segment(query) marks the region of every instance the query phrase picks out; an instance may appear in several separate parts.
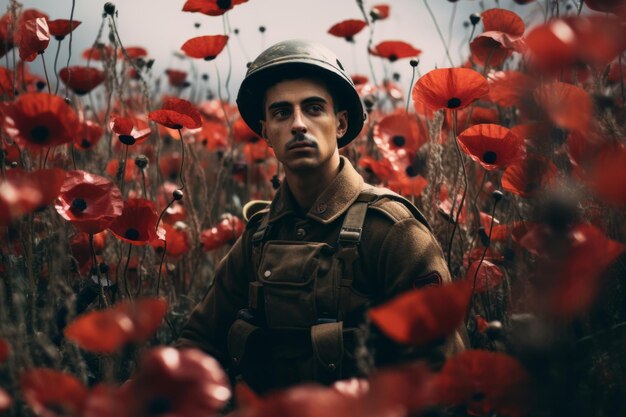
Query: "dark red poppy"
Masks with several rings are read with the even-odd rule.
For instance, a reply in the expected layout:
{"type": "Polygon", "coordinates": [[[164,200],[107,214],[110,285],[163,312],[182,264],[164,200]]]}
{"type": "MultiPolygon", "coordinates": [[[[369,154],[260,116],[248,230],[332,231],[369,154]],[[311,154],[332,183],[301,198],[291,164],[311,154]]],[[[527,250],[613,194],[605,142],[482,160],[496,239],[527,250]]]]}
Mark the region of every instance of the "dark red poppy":
{"type": "Polygon", "coordinates": [[[179,153],[175,152],[174,153],[164,156],[159,159],[159,168],[161,173],[166,180],[173,181],[177,181],[181,166],[181,157],[179,153]]]}
{"type": "Polygon", "coordinates": [[[39,191],[41,197],[38,204],[37,209],[44,208],[53,202],[59,194],[66,177],[66,172],[60,168],[42,169],[29,172],[19,168],[14,168],[5,172],[5,178],[13,185],[20,189],[30,186],[39,191]]]}
{"type": "Polygon", "coordinates": [[[167,301],[160,299],[152,298],[134,300],[134,302],[126,301],[121,302],[115,306],[105,310],[93,311],[82,315],[74,319],[64,330],[65,337],[72,341],[85,350],[92,352],[106,354],[114,353],[129,343],[137,343],[144,342],[154,334],[160,325],[167,310],[167,301]]]}
{"type": "Polygon", "coordinates": [[[146,49],[142,47],[136,46],[128,46],[130,47],[125,47],[126,54],[120,50],[118,53],[118,57],[121,59],[125,59],[127,55],[130,59],[135,59],[148,56],[148,53],[146,49]]]}
{"type": "Polygon", "coordinates": [[[533,196],[547,186],[552,183],[558,171],[556,166],[549,160],[539,155],[529,154],[522,158],[512,162],[504,171],[501,181],[503,189],[520,196],[528,198],[533,196]]]}
{"type": "MultiPolygon", "coordinates": [[[[161,227],[165,230],[166,242],[166,256],[170,259],[175,260],[179,259],[190,251],[189,235],[186,229],[177,225],[173,226],[167,223],[161,223],[160,227],[161,227]]],[[[162,250],[165,245],[163,240],[158,239],[151,241],[150,245],[157,250],[162,250]]]]}
{"type": "Polygon", "coordinates": [[[415,115],[409,114],[404,112],[386,115],[374,128],[374,141],[381,149],[395,153],[401,158],[406,158],[410,161],[413,160],[418,150],[427,140],[425,133],[418,123],[415,115]]]}
{"type": "Polygon", "coordinates": [[[514,37],[506,33],[498,31],[489,31],[476,36],[470,43],[470,49],[472,53],[472,60],[477,63],[483,66],[499,67],[511,56],[514,51],[523,52],[524,46],[522,39],[518,37],[514,37]]]}
{"type": "Polygon", "coordinates": [[[42,201],[42,196],[41,191],[36,188],[33,184],[24,184],[21,186],[14,185],[9,181],[2,181],[0,184],[0,225],[5,226],[9,224],[15,219],[32,212],[38,208],[42,201]]]}
{"type": "Polygon", "coordinates": [[[135,128],[133,118],[117,116],[112,118],[111,129],[117,135],[120,142],[126,145],[131,145],[144,142],[149,136],[152,130],[148,128],[139,130],[135,128]]]}
{"type": "Polygon", "coordinates": [[[155,229],[158,216],[154,203],[150,200],[139,198],[129,198],[124,203],[122,214],[113,221],[109,226],[109,230],[120,239],[131,244],[141,246],[148,244],[149,242],[158,237],[157,232],[155,229]]]}
{"type": "Polygon", "coordinates": [[[59,71],[59,76],[65,85],[75,93],[82,96],[90,92],[104,81],[105,77],[104,72],[96,68],[92,67],[73,66],[64,68],[59,71]]]}
{"type": "Polygon", "coordinates": [[[173,69],[167,69],[165,72],[168,78],[168,83],[169,81],[170,86],[177,87],[181,87],[185,86],[186,80],[188,75],[186,71],[177,70],[173,69]]]}
{"type": "Polygon", "coordinates": [[[523,147],[523,140],[516,135],[510,130],[502,126],[494,124],[480,124],[471,127],[463,131],[458,137],[458,141],[461,149],[475,161],[480,163],[485,169],[490,170],[499,169],[504,167],[522,155],[523,147]]]}
{"type": "Polygon", "coordinates": [[[14,23],[14,18],[12,12],[7,12],[0,17],[0,57],[2,57],[9,51],[14,47],[14,40],[13,33],[14,31],[12,26],[14,23]]]}
{"type": "Polygon", "coordinates": [[[531,93],[537,85],[537,81],[524,73],[510,70],[511,71],[505,71],[491,72],[488,77],[489,83],[489,98],[498,105],[505,107],[515,106],[519,107],[527,105],[531,97],[531,93]]]}
{"type": "Polygon", "coordinates": [[[233,137],[236,143],[246,143],[250,142],[253,143],[263,139],[250,128],[240,116],[232,124],[233,137]]]}
{"type": "Polygon", "coordinates": [[[78,170],[68,172],[55,206],[58,213],[64,218],[72,223],[78,230],[91,234],[97,233],[107,228],[115,218],[121,215],[124,204],[119,189],[110,180],[85,171],[78,170]]]}
{"type": "Polygon", "coordinates": [[[604,147],[594,158],[588,179],[588,182],[594,194],[607,203],[619,207],[626,207],[626,148],[622,145],[609,145],[604,147]]]}
{"type": "Polygon", "coordinates": [[[394,168],[391,163],[387,158],[381,158],[380,160],[376,160],[368,156],[362,156],[358,162],[359,167],[363,168],[366,174],[371,174],[375,175],[379,183],[386,183],[387,180],[392,177],[394,172],[394,168]]]}
{"type": "Polygon", "coordinates": [[[422,103],[433,110],[445,109],[458,110],[468,106],[489,93],[489,87],[486,79],[479,73],[473,70],[464,68],[443,68],[430,71],[419,79],[413,88],[412,95],[413,100],[417,103],[422,103]]]}
{"type": "Polygon", "coordinates": [[[422,51],[403,41],[385,41],[376,45],[374,48],[369,50],[369,53],[373,55],[388,59],[391,62],[404,58],[416,57],[421,54],[422,51]]]}
{"type": "Polygon", "coordinates": [[[14,84],[13,71],[10,70],[4,67],[0,67],[0,96],[6,96],[11,99],[15,95],[14,84]]]}
{"type": "Polygon", "coordinates": [[[99,141],[103,137],[104,130],[99,123],[94,122],[90,120],[87,120],[79,124],[80,125],[77,130],[77,134],[74,141],[74,146],[78,149],[84,150],[93,148],[99,141]]]}
{"type": "Polygon", "coordinates": [[[534,394],[532,390],[532,382],[528,373],[516,359],[504,353],[479,350],[467,350],[447,360],[444,365],[435,382],[440,399],[440,403],[447,405],[465,405],[471,415],[477,415],[484,416],[494,412],[500,415],[511,417],[523,417],[532,409],[534,402],[534,394]]]}
{"type": "Polygon", "coordinates": [[[366,75],[358,74],[352,74],[351,77],[352,80],[355,85],[356,86],[368,83],[369,79],[366,75]]]}
{"type": "Polygon", "coordinates": [[[249,0],[187,0],[183,7],[182,11],[191,12],[197,12],[211,16],[220,16],[237,5],[247,2],[249,0]]]}
{"type": "Polygon", "coordinates": [[[505,241],[510,238],[514,241],[516,241],[529,231],[530,224],[525,221],[515,221],[510,224],[504,224],[494,225],[491,236],[491,241],[505,241]]]}
{"type": "Polygon", "coordinates": [[[473,284],[475,279],[475,287],[474,289],[475,293],[480,293],[497,287],[504,279],[504,273],[498,266],[487,260],[482,261],[478,260],[471,263],[464,278],[473,284]],[[476,273],[477,269],[479,273],[476,273]]]}
{"type": "Polygon", "coordinates": [[[201,143],[207,150],[212,151],[220,149],[226,149],[229,145],[229,141],[228,136],[229,134],[227,125],[222,122],[211,120],[204,120],[203,123],[202,130],[198,133],[196,133],[196,142],[201,143]]]}
{"type": "Polygon", "coordinates": [[[340,22],[332,26],[327,32],[333,36],[345,38],[347,41],[352,42],[354,41],[354,36],[360,32],[363,28],[367,26],[367,22],[362,20],[354,19],[349,19],[340,22]]]}
{"type": "Polygon", "coordinates": [[[83,22],[75,20],[58,19],[56,20],[48,20],[48,24],[50,35],[55,37],[56,40],[62,40],[80,25],[83,22]]]}
{"type": "Polygon", "coordinates": [[[188,101],[183,99],[173,98],[169,98],[164,100],[163,104],[160,110],[151,111],[148,115],[149,119],[159,124],[172,129],[183,129],[181,128],[195,129],[202,126],[202,119],[200,114],[195,105],[188,101]]]}
{"type": "Polygon", "coordinates": [[[45,51],[49,44],[50,35],[46,17],[38,17],[32,19],[24,20],[20,17],[15,38],[16,42],[19,48],[20,57],[23,61],[30,62],[34,60],[37,56],[45,51]]]}
{"type": "Polygon", "coordinates": [[[0,339],[0,363],[4,363],[10,354],[11,353],[11,349],[9,344],[5,339],[1,338],[0,339]]]}
{"type": "Polygon", "coordinates": [[[582,132],[588,132],[593,119],[594,109],[593,101],[588,92],[581,88],[573,85],[560,82],[554,82],[539,86],[533,93],[537,104],[542,108],[553,124],[560,128],[567,129],[578,130],[582,132]]]}
{"type": "Polygon", "coordinates": [[[493,8],[484,11],[480,14],[484,29],[485,32],[492,31],[497,31],[505,33],[515,37],[520,37],[524,34],[525,28],[524,22],[520,16],[509,10],[498,8],[493,8]]]}
{"type": "Polygon", "coordinates": [[[460,281],[455,283],[437,287],[429,287],[405,293],[382,305],[369,310],[368,314],[373,323],[386,335],[396,342],[416,346],[421,346],[441,339],[452,333],[462,322],[466,312],[470,297],[471,287],[467,281],[460,281]]]}
{"type": "Polygon", "coordinates": [[[372,7],[370,11],[370,16],[371,16],[373,20],[383,20],[388,18],[389,16],[390,10],[390,6],[386,4],[379,4],[372,6],[372,7]]]}
{"type": "MultiPolygon", "coordinates": [[[[91,265],[92,258],[91,247],[89,240],[89,234],[82,232],[78,232],[70,239],[70,248],[72,255],[78,262],[80,266],[91,265]]],[[[101,232],[93,235],[93,248],[96,255],[103,251],[106,243],[107,232],[101,232]]]]}
{"type": "Polygon", "coordinates": [[[208,61],[215,59],[225,46],[228,40],[228,36],[224,35],[211,35],[207,36],[201,36],[190,39],[183,44],[181,48],[186,55],[193,58],[199,58],[208,61]]]}
{"type": "Polygon", "coordinates": [[[441,216],[447,221],[454,224],[457,220],[458,215],[458,224],[464,224],[467,216],[467,205],[464,204],[461,211],[459,212],[460,203],[462,199],[462,194],[456,194],[456,198],[453,205],[452,199],[449,195],[447,186],[445,184],[441,187],[439,195],[438,214],[441,216]]]}
{"type": "Polygon", "coordinates": [[[95,46],[87,49],[83,51],[81,56],[86,60],[95,61],[105,61],[110,59],[114,57],[114,52],[112,47],[101,43],[100,43],[95,46]]]}
{"type": "Polygon", "coordinates": [[[252,165],[256,163],[260,163],[268,160],[269,159],[276,158],[272,148],[268,146],[267,142],[265,140],[261,140],[261,141],[245,143],[243,151],[248,165],[252,165]]]}
{"type": "Polygon", "coordinates": [[[17,100],[5,110],[8,119],[5,124],[5,128],[10,135],[22,145],[38,147],[50,147],[67,143],[73,140],[79,120],[73,109],[61,97],[45,93],[26,93],[19,96],[17,100]]]}
{"type": "Polygon", "coordinates": [[[20,387],[25,400],[32,410],[38,415],[44,417],[61,417],[69,415],[77,416],[81,414],[84,408],[88,393],[88,389],[75,377],[69,374],[51,369],[45,368],[34,368],[22,372],[20,376],[20,387]]]}
{"type": "MultiPolygon", "coordinates": [[[[124,176],[124,180],[129,182],[139,178],[140,173],[137,171],[137,167],[132,163],[126,163],[125,167],[124,176]]],[[[105,170],[108,176],[113,179],[117,178],[118,174],[118,171],[120,171],[119,159],[113,159],[108,162],[105,170]]]]}
{"type": "Polygon", "coordinates": [[[204,251],[210,251],[228,244],[233,244],[240,235],[242,234],[245,227],[244,223],[238,217],[227,214],[223,216],[222,220],[215,226],[202,232],[201,235],[201,239],[204,251]]]}
{"type": "Polygon", "coordinates": [[[624,12],[626,8],[626,1],[622,0],[582,0],[588,8],[595,11],[604,12],[608,12],[617,13],[624,12]]]}

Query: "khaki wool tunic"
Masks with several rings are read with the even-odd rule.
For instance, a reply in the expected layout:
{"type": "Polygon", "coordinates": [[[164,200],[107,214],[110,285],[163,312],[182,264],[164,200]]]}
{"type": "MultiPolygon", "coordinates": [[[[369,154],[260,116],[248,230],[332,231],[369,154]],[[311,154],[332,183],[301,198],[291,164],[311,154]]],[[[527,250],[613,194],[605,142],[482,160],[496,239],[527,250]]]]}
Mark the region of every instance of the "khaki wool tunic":
{"type": "MultiPolygon", "coordinates": [[[[286,182],[282,184],[269,208],[269,229],[266,242],[279,242],[292,243],[273,266],[268,266],[265,255],[255,260],[252,238],[261,223],[261,213],[251,218],[245,231],[217,267],[213,285],[202,302],[193,311],[177,342],[177,346],[199,348],[217,358],[224,367],[232,369],[242,365],[229,348],[229,331],[242,311],[250,307],[250,283],[273,279],[274,268],[294,272],[290,278],[294,283],[282,283],[285,292],[282,298],[273,297],[267,290],[264,295],[267,320],[253,317],[265,335],[246,342],[246,356],[254,358],[242,366],[256,368],[246,376],[246,369],[241,369],[244,379],[259,392],[310,380],[328,383],[336,379],[364,375],[362,360],[355,353],[358,346],[367,346],[377,367],[414,358],[415,349],[395,344],[373,330],[364,341],[363,332],[367,308],[381,304],[403,292],[429,285],[440,285],[452,281],[440,246],[427,226],[416,218],[403,203],[383,197],[370,204],[367,210],[358,250],[358,259],[354,262],[352,283],[347,298],[342,298],[337,313],[321,311],[325,302],[317,292],[313,297],[289,296],[289,291],[308,285],[316,292],[322,284],[314,277],[300,276],[309,273],[305,251],[308,242],[318,242],[322,248],[336,248],[343,221],[347,211],[363,190],[370,188],[346,158],[341,157],[340,172],[318,198],[307,213],[301,214],[286,182]],[[318,378],[303,368],[312,352],[310,330],[306,325],[299,331],[292,329],[294,322],[311,320],[310,314],[317,315],[313,319],[336,319],[338,313],[343,324],[342,367],[329,378],[318,378]],[[274,329],[282,326],[291,330],[274,329]]],[[[465,329],[460,329],[455,335],[435,348],[442,357],[464,348],[465,329]]]]}

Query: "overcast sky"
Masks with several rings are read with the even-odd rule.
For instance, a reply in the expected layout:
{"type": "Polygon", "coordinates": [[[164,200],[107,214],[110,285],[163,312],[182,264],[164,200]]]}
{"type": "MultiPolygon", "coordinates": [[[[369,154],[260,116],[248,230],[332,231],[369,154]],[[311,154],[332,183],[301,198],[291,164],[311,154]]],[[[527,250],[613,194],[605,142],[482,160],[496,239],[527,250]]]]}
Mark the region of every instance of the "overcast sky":
{"type": "MultiPolygon", "coordinates": [[[[272,43],[291,38],[304,38],[321,41],[337,53],[350,73],[369,74],[366,50],[368,35],[367,28],[357,35],[355,45],[326,33],[333,24],[346,19],[362,19],[356,0],[250,0],[228,12],[228,23],[223,18],[181,11],[185,0],[119,0],[114,2],[119,12],[118,27],[124,46],[144,46],[155,61],[154,77],[162,76],[166,68],[189,70],[191,62],[175,57],[184,42],[194,36],[223,34],[227,23],[230,29],[239,29],[239,35],[231,35],[229,44],[232,60],[232,78],[229,89],[235,92],[245,72],[247,62],[272,43]],[[260,25],[267,27],[264,36],[258,31],[260,25]]],[[[423,0],[407,0],[364,1],[366,8],[381,2],[391,6],[390,19],[375,23],[374,44],[386,40],[403,40],[422,50],[419,68],[423,74],[436,67],[450,67],[435,25],[423,0]]],[[[444,0],[427,0],[445,38],[450,40],[450,54],[455,65],[460,65],[466,54],[468,30],[463,25],[471,13],[496,6],[495,0],[460,0],[454,4],[444,0]]],[[[102,16],[104,1],[92,0],[76,0],[74,19],[84,22],[74,32],[72,47],[72,65],[85,64],[79,54],[95,41],[102,16]]],[[[69,18],[72,4],[71,0],[20,0],[25,8],[36,8],[48,13],[51,19],[69,18]]],[[[408,85],[412,73],[407,59],[384,65],[380,58],[373,58],[374,67],[378,77],[395,72],[401,73],[401,83],[408,85]]],[[[215,84],[215,63],[195,60],[198,73],[208,73],[215,84]]],[[[216,60],[223,82],[230,63],[225,50],[216,60]]],[[[501,6],[526,14],[535,6],[517,6],[510,0],[500,0],[501,6]]],[[[49,69],[57,46],[53,40],[46,55],[49,69]]],[[[63,42],[60,68],[64,67],[67,58],[68,40],[63,42]]],[[[0,0],[3,11],[9,0],[0,0]]],[[[110,30],[105,26],[103,41],[110,30]]]]}

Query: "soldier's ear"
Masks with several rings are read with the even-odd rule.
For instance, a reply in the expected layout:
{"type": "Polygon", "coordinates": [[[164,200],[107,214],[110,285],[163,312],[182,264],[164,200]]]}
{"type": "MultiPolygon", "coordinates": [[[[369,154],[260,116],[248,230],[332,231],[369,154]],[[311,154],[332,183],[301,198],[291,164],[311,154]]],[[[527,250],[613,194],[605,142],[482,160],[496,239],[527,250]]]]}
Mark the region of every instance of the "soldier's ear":
{"type": "Polygon", "coordinates": [[[260,121],[261,125],[261,136],[266,142],[269,147],[272,147],[272,145],[270,141],[268,139],[266,129],[266,125],[264,120],[262,120],[260,121]]]}
{"type": "Polygon", "coordinates": [[[343,137],[347,131],[348,127],[348,117],[346,109],[341,111],[337,112],[337,137],[338,139],[343,137]]]}

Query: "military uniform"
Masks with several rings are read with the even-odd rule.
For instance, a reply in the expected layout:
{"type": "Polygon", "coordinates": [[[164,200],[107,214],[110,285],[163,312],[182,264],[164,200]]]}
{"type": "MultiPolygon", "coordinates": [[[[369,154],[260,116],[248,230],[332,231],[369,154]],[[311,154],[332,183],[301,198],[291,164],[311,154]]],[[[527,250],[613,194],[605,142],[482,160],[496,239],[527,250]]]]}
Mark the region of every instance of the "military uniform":
{"type": "MultiPolygon", "coordinates": [[[[200,305],[195,309],[177,345],[198,347],[213,355],[227,367],[239,370],[250,385],[259,392],[310,380],[326,383],[360,374],[354,356],[367,308],[382,303],[407,290],[449,282],[450,278],[441,249],[423,217],[409,202],[388,190],[367,185],[346,158],[342,157],[339,173],[306,213],[301,215],[287,184],[282,185],[269,207],[252,216],[243,234],[217,268],[214,285],[200,305]]],[[[380,362],[394,362],[392,356],[402,351],[381,349],[380,362]]],[[[454,340],[446,345],[447,353],[464,347],[457,333],[454,340]]]]}

